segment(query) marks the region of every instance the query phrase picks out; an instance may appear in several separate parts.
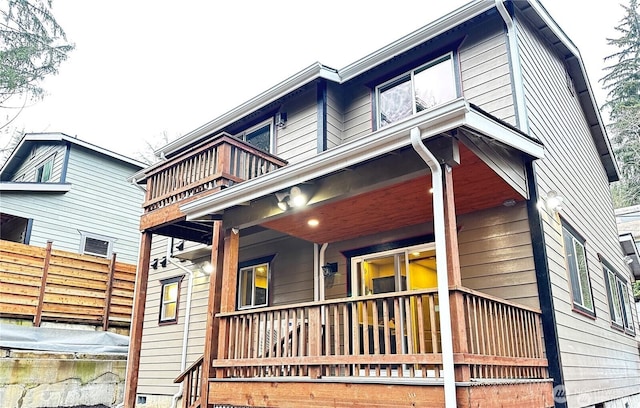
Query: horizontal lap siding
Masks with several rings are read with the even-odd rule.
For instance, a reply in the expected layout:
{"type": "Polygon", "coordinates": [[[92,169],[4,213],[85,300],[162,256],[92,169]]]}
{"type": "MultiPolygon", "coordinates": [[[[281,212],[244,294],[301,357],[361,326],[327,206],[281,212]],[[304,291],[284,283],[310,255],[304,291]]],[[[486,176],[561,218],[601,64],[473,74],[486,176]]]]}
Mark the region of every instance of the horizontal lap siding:
{"type": "MultiPolygon", "coordinates": [[[[526,101],[531,135],[540,139],[545,145],[545,158],[535,162],[541,196],[550,190],[557,190],[565,199],[561,216],[586,239],[587,260],[595,306],[596,320],[591,319],[572,311],[572,303],[559,220],[556,216],[542,212],[543,221],[563,368],[570,407],[579,402],[591,404],[640,392],[640,364],[636,339],[611,328],[604,276],[598,254],[602,254],[619,272],[630,278],[628,269],[622,260],[613,210],[610,198],[607,179],[579,103],[569,88],[564,63],[550,48],[544,39],[535,34],[535,30],[519,18],[518,36],[526,101]]],[[[637,332],[638,316],[634,316],[637,332]]]]}
{"type": "MultiPolygon", "coordinates": [[[[156,269],[150,268],[145,309],[143,336],[140,357],[140,365],[138,381],[138,394],[154,394],[171,395],[178,391],[178,384],[174,384],[173,380],[180,374],[184,327],[186,312],[189,275],[184,271],[169,262],[166,267],[160,266],[156,269]],[[160,280],[185,275],[180,285],[180,293],[177,324],[166,325],[162,326],[158,324],[160,310],[161,290],[160,280]]],[[[208,292],[209,278],[201,273],[198,268],[190,261],[184,261],[179,264],[194,272],[191,309],[190,310],[189,335],[187,349],[186,368],[203,354],[208,300],[208,292]]],[[[152,241],[151,259],[165,257],[167,249],[167,238],[155,235],[152,241]]],[[[209,259],[206,257],[198,261],[209,259]]],[[[184,247],[190,247],[189,243],[184,247]]]]}
{"type": "Polygon", "coordinates": [[[276,150],[275,154],[279,157],[291,163],[299,162],[314,156],[317,152],[317,97],[315,88],[313,88],[289,100],[281,107],[281,111],[287,112],[287,122],[285,127],[277,129],[276,142],[276,150]]]}
{"type": "Polygon", "coordinates": [[[327,91],[327,148],[330,149],[339,145],[342,143],[343,123],[343,115],[342,92],[339,85],[333,82],[328,82],[327,91]]]}
{"type": "Polygon", "coordinates": [[[361,84],[346,85],[344,92],[345,97],[343,107],[343,135],[342,142],[344,143],[367,135],[372,132],[372,112],[371,89],[361,84]]]}
{"type": "Polygon", "coordinates": [[[459,49],[461,77],[464,97],[469,102],[477,105],[487,112],[515,126],[515,110],[513,97],[506,35],[499,20],[495,20],[468,36],[459,49]]]}
{"type": "Polygon", "coordinates": [[[533,307],[539,307],[534,264],[526,207],[522,202],[511,208],[505,207],[491,209],[461,216],[457,219],[460,230],[458,236],[462,282],[464,286],[495,296],[533,307]]]}

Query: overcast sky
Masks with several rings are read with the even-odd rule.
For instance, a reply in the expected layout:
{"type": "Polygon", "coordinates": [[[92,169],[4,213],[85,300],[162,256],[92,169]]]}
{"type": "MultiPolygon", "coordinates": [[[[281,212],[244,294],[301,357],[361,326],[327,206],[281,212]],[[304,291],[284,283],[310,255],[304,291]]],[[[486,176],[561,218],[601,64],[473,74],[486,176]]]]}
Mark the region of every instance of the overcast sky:
{"type": "MultiPolygon", "coordinates": [[[[54,15],[76,47],[61,67],[58,75],[46,79],[43,84],[48,94],[45,99],[27,107],[11,125],[29,132],[62,132],[123,154],[132,155],[143,147],[143,140],[153,140],[165,132],[172,138],[187,133],[233,108],[317,61],[334,68],[342,68],[468,2],[464,0],[414,1],[399,0],[385,1],[326,0],[311,2],[299,1],[112,0],[108,1],[53,0],[54,15]]],[[[606,100],[598,80],[602,77],[603,58],[615,50],[606,45],[606,37],[619,37],[614,28],[625,14],[618,0],[542,0],[543,5],[580,50],[599,106],[606,100]]],[[[0,112],[3,119],[12,113],[3,108],[0,112]]]]}

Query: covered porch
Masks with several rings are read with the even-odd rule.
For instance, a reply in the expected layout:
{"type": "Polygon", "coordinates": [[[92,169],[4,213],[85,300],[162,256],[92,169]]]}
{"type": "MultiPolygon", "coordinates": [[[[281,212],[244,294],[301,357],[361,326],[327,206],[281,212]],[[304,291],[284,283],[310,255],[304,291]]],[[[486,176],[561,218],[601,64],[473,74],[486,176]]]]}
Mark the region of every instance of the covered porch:
{"type": "MultiPolygon", "coordinates": [[[[154,215],[157,225],[148,217],[145,231],[174,235],[210,244],[213,269],[209,289],[209,310],[203,356],[175,380],[185,384],[184,406],[371,406],[373,397],[378,406],[442,406],[453,397],[456,406],[491,406],[508,402],[523,406],[553,406],[538,307],[473,288],[478,279],[503,279],[497,276],[511,273],[511,262],[498,267],[496,273],[485,273],[494,263],[475,267],[459,253],[459,236],[466,233],[459,217],[491,225],[491,218],[523,210],[528,196],[524,163],[542,155],[540,144],[458,100],[366,137],[319,154],[313,161],[282,167],[200,197],[196,194],[173,207],[175,221],[154,215]],[[303,284],[296,297],[289,294],[286,284],[273,285],[294,277],[303,284]],[[257,283],[262,265],[270,272],[263,283],[257,283]],[[430,164],[419,150],[423,148],[435,159],[430,164]],[[297,195],[304,195],[304,206],[294,202],[297,195]],[[295,258],[297,267],[282,261],[295,258]]],[[[509,225],[505,224],[494,233],[510,239],[509,225]]],[[[519,274],[511,285],[519,285],[519,274]]]]}

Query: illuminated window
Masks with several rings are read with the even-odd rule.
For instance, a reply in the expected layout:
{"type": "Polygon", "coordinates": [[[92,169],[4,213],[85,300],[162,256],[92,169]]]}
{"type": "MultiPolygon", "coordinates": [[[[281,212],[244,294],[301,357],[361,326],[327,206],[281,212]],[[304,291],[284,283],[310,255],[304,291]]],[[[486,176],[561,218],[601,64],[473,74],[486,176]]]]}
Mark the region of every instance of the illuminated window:
{"type": "Polygon", "coordinates": [[[164,324],[177,323],[177,322],[180,288],[180,283],[183,277],[181,276],[176,277],[160,281],[161,285],[161,295],[160,310],[159,323],[164,324]]]}
{"type": "Polygon", "coordinates": [[[268,306],[268,291],[270,276],[270,262],[274,256],[268,257],[241,263],[239,266],[238,281],[238,308],[240,309],[264,306],[268,306]]]}

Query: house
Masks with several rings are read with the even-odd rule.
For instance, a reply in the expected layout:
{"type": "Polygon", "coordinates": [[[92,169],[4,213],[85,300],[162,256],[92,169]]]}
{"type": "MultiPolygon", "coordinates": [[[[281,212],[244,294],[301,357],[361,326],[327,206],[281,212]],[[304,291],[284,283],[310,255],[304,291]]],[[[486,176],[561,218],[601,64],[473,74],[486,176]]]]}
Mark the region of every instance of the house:
{"type": "Polygon", "coordinates": [[[616,208],[615,212],[620,238],[619,238],[622,246],[626,261],[636,276],[640,276],[640,205],[616,208]]]}
{"type": "Polygon", "coordinates": [[[133,176],[146,187],[131,348],[128,363],[125,407],[175,406],[181,398],[184,407],[344,406],[521,407],[640,406],[640,357],[638,349],[638,316],[630,306],[632,273],[623,257],[608,187],[619,174],[578,50],[537,0],[516,1],[474,1],[340,70],[314,64],[160,150],[165,160],[133,176]]]}
{"type": "Polygon", "coordinates": [[[141,211],[138,204],[144,199],[144,191],[128,183],[128,178],[146,165],[141,162],[62,133],[26,133],[0,170],[1,215],[0,222],[0,239],[41,247],[45,247],[48,240],[53,241],[54,248],[78,253],[109,257],[115,252],[119,261],[136,264],[140,234],[136,227],[141,211]]]}

